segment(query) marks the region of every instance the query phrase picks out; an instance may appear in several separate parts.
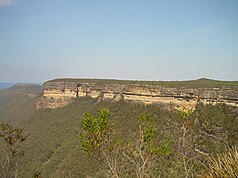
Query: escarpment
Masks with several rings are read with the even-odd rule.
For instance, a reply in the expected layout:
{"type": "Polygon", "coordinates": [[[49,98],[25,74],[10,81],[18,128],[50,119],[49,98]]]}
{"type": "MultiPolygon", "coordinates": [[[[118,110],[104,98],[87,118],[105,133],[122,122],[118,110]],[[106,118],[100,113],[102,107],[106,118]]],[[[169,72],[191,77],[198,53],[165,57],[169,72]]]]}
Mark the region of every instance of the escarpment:
{"type": "Polygon", "coordinates": [[[122,100],[130,102],[136,102],[146,104],[152,104],[171,107],[175,109],[183,108],[186,109],[194,109],[196,105],[199,101],[205,104],[213,104],[222,103],[233,106],[238,106],[238,86],[230,88],[224,86],[216,88],[212,87],[208,88],[203,87],[201,88],[197,87],[197,88],[187,86],[185,87],[168,86],[164,85],[156,85],[134,84],[126,83],[119,84],[115,82],[95,82],[90,79],[88,83],[86,79],[80,80],[59,79],[45,82],[43,86],[44,86],[44,93],[42,97],[38,97],[36,101],[36,109],[54,108],[63,107],[73,102],[76,98],[88,96],[94,98],[98,98],[98,101],[106,100],[111,101],[117,101],[122,100]]]}

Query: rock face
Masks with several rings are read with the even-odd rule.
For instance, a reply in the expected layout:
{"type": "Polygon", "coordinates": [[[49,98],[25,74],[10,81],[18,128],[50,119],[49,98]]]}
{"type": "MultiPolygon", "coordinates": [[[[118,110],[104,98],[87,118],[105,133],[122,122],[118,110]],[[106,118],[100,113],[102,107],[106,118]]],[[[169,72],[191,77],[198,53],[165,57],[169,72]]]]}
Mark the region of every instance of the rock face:
{"type": "Polygon", "coordinates": [[[175,109],[183,108],[187,110],[195,108],[196,104],[199,102],[206,104],[213,104],[222,103],[233,106],[238,106],[238,94],[237,90],[232,89],[223,87],[219,88],[191,88],[187,87],[173,88],[166,87],[162,85],[151,85],[129,84],[103,84],[80,82],[75,81],[59,80],[60,81],[54,80],[56,81],[49,81],[44,83],[44,93],[42,97],[37,98],[36,103],[36,108],[38,109],[53,108],[62,107],[67,105],[71,103],[78,97],[89,96],[93,98],[98,98],[98,101],[104,100],[113,101],[117,101],[122,100],[130,102],[136,102],[146,104],[154,104],[163,106],[167,106],[171,107],[175,109]]]}

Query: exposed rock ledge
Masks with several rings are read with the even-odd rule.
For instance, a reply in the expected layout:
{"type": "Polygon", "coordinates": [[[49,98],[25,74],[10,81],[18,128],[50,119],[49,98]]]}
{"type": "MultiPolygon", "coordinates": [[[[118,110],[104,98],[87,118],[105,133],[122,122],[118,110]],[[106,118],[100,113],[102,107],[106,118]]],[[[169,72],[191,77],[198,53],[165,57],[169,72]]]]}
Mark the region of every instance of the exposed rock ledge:
{"type": "Polygon", "coordinates": [[[75,99],[79,97],[89,96],[93,98],[98,98],[98,101],[105,100],[113,101],[117,101],[122,100],[132,102],[138,102],[146,104],[168,105],[176,109],[182,108],[187,109],[195,108],[197,102],[201,102],[205,104],[213,104],[222,103],[233,106],[238,106],[238,94],[237,90],[225,87],[217,88],[199,88],[183,87],[177,88],[173,87],[167,87],[163,85],[152,85],[130,84],[101,84],[92,82],[88,83],[80,81],[56,80],[44,82],[44,93],[42,97],[37,98],[36,103],[36,109],[54,108],[61,107],[65,106],[69,104],[75,99]]]}

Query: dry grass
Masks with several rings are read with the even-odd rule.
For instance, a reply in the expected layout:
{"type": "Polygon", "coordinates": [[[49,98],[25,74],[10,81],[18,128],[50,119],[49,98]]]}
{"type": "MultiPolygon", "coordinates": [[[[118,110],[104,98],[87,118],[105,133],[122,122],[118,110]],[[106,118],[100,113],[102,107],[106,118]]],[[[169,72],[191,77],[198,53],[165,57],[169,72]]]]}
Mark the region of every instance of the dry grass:
{"type": "Polygon", "coordinates": [[[213,158],[209,158],[209,162],[206,166],[203,171],[203,174],[198,177],[203,178],[238,178],[238,151],[237,147],[234,147],[230,149],[227,149],[225,153],[221,153],[216,155],[217,156],[213,158]]]}

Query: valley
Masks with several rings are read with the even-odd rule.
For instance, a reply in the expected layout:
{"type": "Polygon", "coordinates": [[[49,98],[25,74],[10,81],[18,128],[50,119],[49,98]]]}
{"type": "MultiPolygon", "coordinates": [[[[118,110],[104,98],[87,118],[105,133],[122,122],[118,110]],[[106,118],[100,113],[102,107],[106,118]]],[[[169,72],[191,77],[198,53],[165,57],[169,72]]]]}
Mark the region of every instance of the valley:
{"type": "MultiPolygon", "coordinates": [[[[101,109],[105,108],[109,110],[111,114],[110,119],[110,125],[115,131],[114,138],[123,138],[124,141],[131,140],[132,142],[137,140],[139,123],[138,118],[143,112],[155,118],[156,135],[155,139],[159,147],[166,142],[171,150],[168,155],[159,154],[154,165],[151,169],[155,177],[185,177],[185,173],[183,160],[185,155],[187,166],[193,167],[189,173],[189,177],[196,176],[202,171],[202,164],[206,162],[208,155],[212,156],[219,152],[223,152],[227,147],[231,147],[238,144],[238,108],[224,104],[218,103],[214,105],[210,104],[197,103],[191,115],[188,119],[188,127],[186,131],[186,146],[183,146],[180,138],[183,134],[183,127],[184,121],[178,118],[178,110],[173,109],[169,110],[161,105],[151,104],[145,104],[142,102],[129,102],[121,99],[115,102],[110,100],[102,100],[98,101],[98,98],[87,95],[83,97],[76,97],[68,104],[63,107],[36,109],[36,100],[43,95],[43,88],[39,85],[18,85],[5,90],[0,91],[0,121],[9,123],[19,128],[23,128],[24,132],[28,137],[21,147],[25,151],[25,156],[20,160],[19,177],[30,177],[34,174],[40,172],[42,177],[76,177],[107,177],[107,170],[84,153],[81,147],[79,139],[79,134],[82,130],[82,119],[85,118],[85,112],[95,114],[101,109]]],[[[3,154],[1,145],[1,155],[3,154]]]]}

